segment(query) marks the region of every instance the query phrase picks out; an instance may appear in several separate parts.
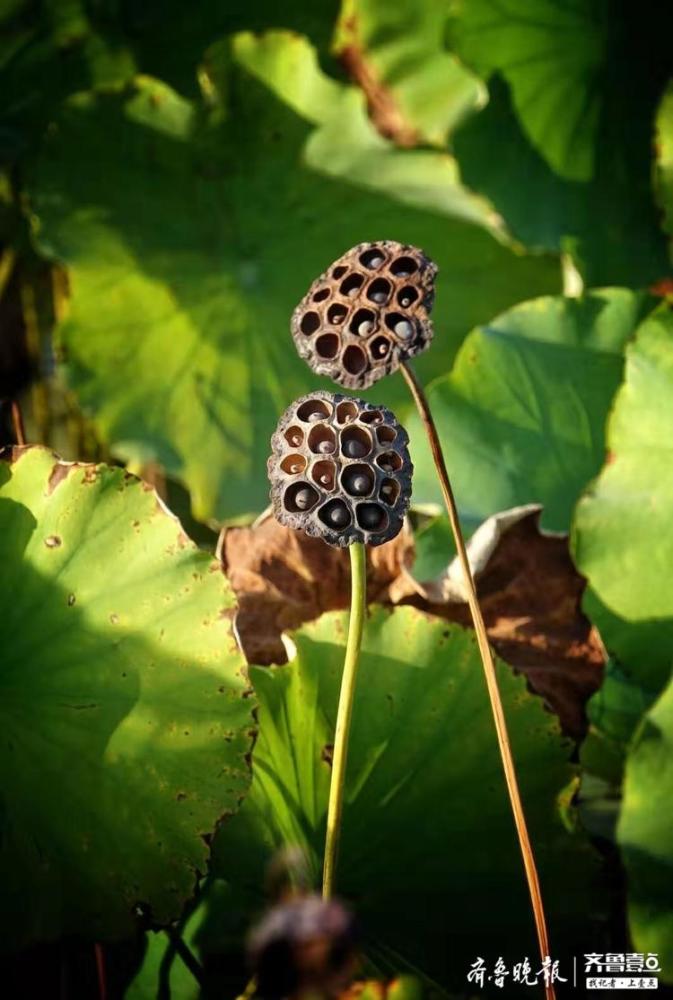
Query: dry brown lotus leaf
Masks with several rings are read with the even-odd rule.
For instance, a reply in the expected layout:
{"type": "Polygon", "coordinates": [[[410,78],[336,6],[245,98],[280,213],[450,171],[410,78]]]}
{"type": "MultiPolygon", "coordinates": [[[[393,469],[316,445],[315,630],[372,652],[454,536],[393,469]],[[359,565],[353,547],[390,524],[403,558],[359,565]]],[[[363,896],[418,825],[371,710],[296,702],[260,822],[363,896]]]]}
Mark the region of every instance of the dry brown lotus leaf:
{"type": "MultiPolygon", "coordinates": [[[[558,715],[565,731],[576,738],[583,734],[586,724],[584,704],[601,682],[605,656],[600,638],[581,610],[580,602],[585,583],[572,564],[566,536],[542,534],[538,527],[539,507],[530,507],[500,515],[500,530],[492,529],[492,545],[485,545],[478,562],[472,545],[479,595],[489,636],[498,655],[526,676],[530,685],[558,715]]],[[[350,572],[347,553],[280,525],[269,515],[253,528],[228,528],[223,536],[221,550],[223,566],[239,599],[237,630],[247,661],[260,664],[281,663],[287,660],[281,634],[321,615],[324,611],[348,608],[350,572]]],[[[425,612],[471,627],[470,611],[458,594],[447,600],[441,580],[426,584],[413,580],[414,537],[406,524],[396,539],[368,552],[368,598],[370,603],[411,604],[425,612]]]]}

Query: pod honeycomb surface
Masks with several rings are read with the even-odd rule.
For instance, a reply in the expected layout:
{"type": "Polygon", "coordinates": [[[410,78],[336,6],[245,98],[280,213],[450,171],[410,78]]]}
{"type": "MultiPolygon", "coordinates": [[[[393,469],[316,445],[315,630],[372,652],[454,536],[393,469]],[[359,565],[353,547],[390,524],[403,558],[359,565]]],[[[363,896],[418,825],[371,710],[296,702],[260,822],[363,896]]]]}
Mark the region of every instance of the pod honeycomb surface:
{"type": "Polygon", "coordinates": [[[316,391],[297,400],[284,412],[271,439],[272,453],[268,461],[268,470],[274,514],[280,523],[323,539],[333,546],[345,546],[355,542],[378,545],[395,537],[400,531],[411,497],[412,464],[409,456],[407,433],[387,408],[345,395],[316,391]]]}
{"type": "Polygon", "coordinates": [[[434,301],[434,282],[438,267],[420,250],[410,245],[387,240],[358,244],[339,258],[313,284],[293,313],[291,330],[298,351],[315,373],[327,376],[348,389],[366,389],[382,377],[395,371],[402,362],[424,351],[432,341],[433,329],[429,315],[434,301]]]}

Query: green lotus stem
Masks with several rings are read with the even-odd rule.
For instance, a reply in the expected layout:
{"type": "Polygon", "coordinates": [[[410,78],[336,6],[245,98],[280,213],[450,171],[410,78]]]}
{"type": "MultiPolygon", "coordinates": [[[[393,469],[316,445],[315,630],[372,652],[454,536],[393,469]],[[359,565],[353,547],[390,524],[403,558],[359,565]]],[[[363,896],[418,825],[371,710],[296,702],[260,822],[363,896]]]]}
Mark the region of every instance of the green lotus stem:
{"type": "Polygon", "coordinates": [[[333,894],[342,819],[343,801],[350,729],[366,608],[366,559],[365,548],[362,543],[353,543],[350,547],[351,577],[351,607],[345,657],[337,716],[327,817],[327,825],[323,874],[322,896],[328,900],[333,894]]]}

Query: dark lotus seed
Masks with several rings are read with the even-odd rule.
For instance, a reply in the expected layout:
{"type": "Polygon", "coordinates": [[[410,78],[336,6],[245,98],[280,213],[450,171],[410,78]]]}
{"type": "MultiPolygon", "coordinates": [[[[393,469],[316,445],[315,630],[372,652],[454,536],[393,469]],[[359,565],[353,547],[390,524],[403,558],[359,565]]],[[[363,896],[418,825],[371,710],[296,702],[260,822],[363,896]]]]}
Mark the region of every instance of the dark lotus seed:
{"type": "Polygon", "coordinates": [[[293,463],[290,467],[290,471],[293,475],[302,471],[302,464],[300,463],[293,463]]]}
{"type": "Polygon", "coordinates": [[[407,339],[412,336],[413,330],[411,323],[406,320],[401,320],[394,326],[394,333],[403,339],[407,339]]]}
{"type": "Polygon", "coordinates": [[[404,307],[406,307],[410,305],[412,300],[408,297],[405,297],[400,300],[400,304],[404,307]]]}
{"type": "Polygon", "coordinates": [[[314,500],[314,496],[313,491],[309,488],[303,488],[296,492],[294,500],[295,505],[298,509],[303,510],[310,508],[314,500]]]}
{"type": "Polygon", "coordinates": [[[326,486],[330,486],[332,482],[332,477],[328,474],[324,474],[319,477],[320,484],[326,486]]]}
{"type": "Polygon", "coordinates": [[[386,300],[386,293],[382,291],[377,291],[370,296],[371,300],[378,304],[383,304],[386,300]]]}
{"type": "Polygon", "coordinates": [[[364,474],[357,474],[346,480],[345,484],[348,491],[356,495],[364,495],[369,492],[371,483],[369,477],[364,474]]]}
{"type": "Polygon", "coordinates": [[[369,263],[369,267],[374,269],[379,267],[383,262],[383,258],[379,256],[375,256],[370,259],[369,263]]]}
{"type": "Polygon", "coordinates": [[[370,530],[376,530],[381,524],[384,519],[384,515],[381,509],[373,505],[368,505],[361,508],[359,512],[359,520],[363,528],[370,530]]]}
{"type": "Polygon", "coordinates": [[[290,439],[290,444],[294,446],[298,446],[302,444],[302,439],[300,435],[293,435],[290,439]]]}
{"type": "Polygon", "coordinates": [[[317,446],[317,452],[324,454],[330,454],[334,452],[335,448],[334,444],[331,440],[327,440],[320,441],[317,446]]]}
{"type": "Polygon", "coordinates": [[[346,456],[352,458],[357,458],[362,457],[367,454],[367,447],[360,441],[355,439],[351,439],[344,442],[343,451],[346,456]]]}
{"type": "Polygon", "coordinates": [[[373,322],[369,320],[364,320],[359,324],[357,333],[361,336],[365,336],[370,333],[373,328],[373,322]]]}
{"type": "Polygon", "coordinates": [[[345,507],[339,506],[334,506],[327,514],[327,518],[332,525],[338,528],[345,527],[350,521],[349,515],[345,507]]]}
{"type": "Polygon", "coordinates": [[[410,276],[410,272],[406,270],[399,270],[395,272],[396,277],[401,278],[409,277],[410,276]]]}
{"type": "Polygon", "coordinates": [[[325,414],[320,411],[313,411],[307,415],[306,420],[308,422],[315,422],[321,420],[325,418],[325,414]]]}
{"type": "Polygon", "coordinates": [[[383,495],[389,496],[389,495],[393,494],[394,490],[393,486],[389,484],[383,486],[381,491],[383,495]]]}

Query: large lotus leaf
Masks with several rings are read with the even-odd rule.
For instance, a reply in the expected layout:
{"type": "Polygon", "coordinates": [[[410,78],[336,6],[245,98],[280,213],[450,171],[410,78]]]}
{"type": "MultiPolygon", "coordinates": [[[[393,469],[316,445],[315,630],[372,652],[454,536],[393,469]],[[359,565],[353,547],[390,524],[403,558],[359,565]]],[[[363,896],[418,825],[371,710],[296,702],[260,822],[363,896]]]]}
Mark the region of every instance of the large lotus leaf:
{"type": "Polygon", "coordinates": [[[673,237],[673,82],[668,87],[663,97],[657,113],[656,129],[657,175],[659,198],[664,212],[665,228],[673,237]]]}
{"type": "MultiPolygon", "coordinates": [[[[436,314],[440,335],[420,366],[423,372],[444,371],[469,324],[516,300],[528,289],[542,290],[556,284],[555,262],[517,257],[482,229],[431,211],[402,205],[380,189],[371,192],[319,174],[302,161],[309,124],[242,69],[229,65],[220,46],[203,77],[210,107],[189,103],[160,83],[142,78],[129,91],[79,95],[67,103],[36,166],[31,186],[41,248],[68,264],[72,291],[71,309],[61,331],[73,387],[118,456],[139,460],[155,458],[190,487],[197,516],[230,517],[264,507],[268,493],[265,468],[269,436],[288,400],[320,384],[292,349],[289,328],[290,313],[314,277],[351,244],[385,235],[422,245],[442,267],[436,314]]],[[[376,389],[376,399],[393,405],[408,398],[400,378],[376,389]]],[[[363,98],[358,113],[366,121],[363,98]]]]}
{"type": "MultiPolygon", "coordinates": [[[[474,634],[406,607],[392,611],[376,610],[367,619],[352,726],[337,889],[353,903],[366,933],[368,958],[382,971],[399,971],[412,965],[447,988],[453,980],[464,990],[467,966],[475,957],[534,953],[535,947],[524,876],[504,786],[490,711],[474,634]]],[[[277,849],[290,844],[305,847],[318,882],[323,845],[332,745],[343,659],[346,618],[332,613],[295,634],[296,656],[281,668],[252,668],[251,675],[259,702],[259,736],[253,754],[253,788],[237,817],[220,832],[212,848],[215,874],[235,852],[237,871],[226,876],[235,889],[261,892],[264,867],[277,849]]],[[[593,859],[581,837],[565,829],[556,810],[556,796],[573,774],[557,722],[504,664],[498,664],[498,673],[552,930],[554,953],[560,957],[588,939],[586,920],[594,910],[593,859]]]]}
{"type": "MultiPolygon", "coordinates": [[[[529,503],[543,504],[542,527],[567,531],[575,501],[589,480],[598,472],[604,457],[604,423],[623,370],[622,348],[649,306],[648,298],[623,289],[593,292],[579,299],[543,298],[519,305],[469,334],[450,374],[431,383],[429,397],[462,515],[472,524],[502,510],[529,503]]],[[[411,421],[416,499],[441,501],[432,460],[415,418],[411,421]]]]}
{"type": "Polygon", "coordinates": [[[673,314],[663,306],[641,325],[634,343],[628,347],[624,384],[618,394],[608,428],[609,461],[578,505],[573,534],[574,557],[580,571],[588,578],[590,588],[584,607],[598,627],[607,646],[645,688],[658,692],[667,681],[673,661],[673,582],[670,572],[673,548],[669,514],[673,500],[673,468],[671,442],[673,438],[673,314]]]}
{"type": "Polygon", "coordinates": [[[3,941],[4,945],[76,932],[100,938],[129,934],[139,913],[161,924],[176,918],[208,861],[208,840],[220,818],[235,812],[248,786],[251,713],[238,652],[229,629],[234,600],[215,564],[186,538],[178,522],[143,483],[118,468],[61,463],[45,448],[20,449],[12,463],[0,463],[0,605],[3,610],[3,643],[0,671],[2,806],[0,813],[3,941]]]}
{"type": "Polygon", "coordinates": [[[454,148],[465,184],[490,198],[516,237],[531,246],[570,250],[588,285],[644,286],[665,276],[669,269],[665,243],[652,193],[652,123],[661,92],[670,72],[669,39],[673,30],[673,8],[665,7],[657,18],[643,18],[637,6],[628,2],[598,3],[588,0],[562,5],[549,0],[510,0],[498,5],[492,0],[461,2],[457,26],[458,48],[488,75],[490,98],[487,108],[467,121],[455,134],[454,148]]]}
{"type": "MultiPolygon", "coordinates": [[[[319,65],[316,51],[306,38],[281,31],[270,31],[260,37],[244,31],[235,37],[234,46],[237,60],[299,114],[318,126],[309,137],[304,149],[304,163],[319,173],[381,193],[413,207],[472,222],[488,229],[500,240],[507,238],[503,222],[488,202],[469,191],[461,184],[456,161],[444,151],[421,149],[400,149],[381,135],[368,116],[363,92],[354,87],[344,87],[323,73],[319,65]]],[[[452,286],[454,296],[458,290],[452,286]]]]}
{"type": "Polygon", "coordinates": [[[564,5],[551,0],[462,0],[460,7],[460,49],[466,60],[487,77],[497,69],[512,87],[514,105],[526,132],[536,148],[560,175],[572,180],[584,181],[592,177],[601,106],[600,76],[603,70],[607,40],[608,5],[602,0],[586,0],[564,5]]]}
{"type": "Polygon", "coordinates": [[[444,37],[448,8],[431,1],[400,0],[394,4],[381,0],[343,0],[334,43],[335,50],[367,93],[373,113],[380,127],[387,128],[399,141],[409,145],[422,140],[440,146],[445,144],[451,130],[464,116],[486,103],[486,88],[478,77],[468,71],[446,47],[444,37]]]}
{"type": "Polygon", "coordinates": [[[618,828],[618,836],[627,872],[629,923],[635,946],[640,950],[658,953],[665,980],[673,981],[673,826],[671,822],[671,803],[673,799],[673,681],[669,683],[659,700],[646,716],[628,756],[625,775],[623,803],[618,828]]]}

